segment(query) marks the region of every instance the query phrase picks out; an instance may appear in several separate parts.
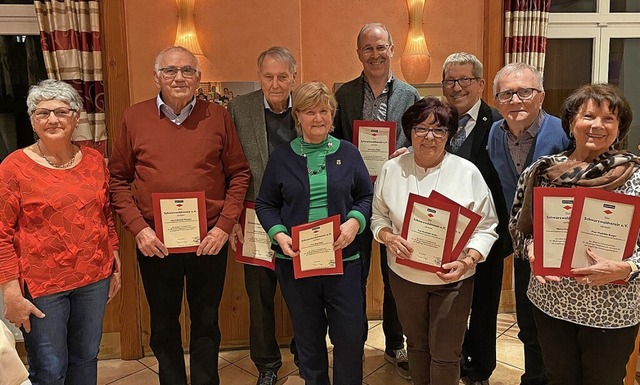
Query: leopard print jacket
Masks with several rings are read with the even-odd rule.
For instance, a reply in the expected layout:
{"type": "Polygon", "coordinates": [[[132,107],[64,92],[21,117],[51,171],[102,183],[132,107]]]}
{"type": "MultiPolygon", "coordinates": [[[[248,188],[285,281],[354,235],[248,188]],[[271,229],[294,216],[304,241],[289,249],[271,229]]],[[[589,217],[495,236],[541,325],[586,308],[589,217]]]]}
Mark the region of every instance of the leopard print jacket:
{"type": "MultiPolygon", "coordinates": [[[[531,276],[527,293],[529,298],[536,307],[545,313],[555,318],[586,326],[608,329],[628,327],[640,323],[640,279],[635,279],[623,285],[615,284],[609,284],[598,286],[589,286],[581,283],[573,278],[562,277],[560,282],[549,282],[544,285],[531,276]]],[[[514,244],[514,257],[527,259],[526,245],[533,240],[531,234],[524,234],[515,229],[519,212],[518,197],[523,197],[523,187],[529,170],[525,170],[519,181],[518,188],[510,222],[510,226],[514,244]]],[[[636,168],[625,184],[612,191],[622,194],[640,196],[640,168],[636,168]]],[[[640,237],[636,244],[631,260],[640,266],[640,237]]],[[[546,187],[552,185],[544,178],[539,176],[536,186],[546,187]]],[[[550,157],[555,157],[554,161],[561,162],[567,155],[559,154],[550,157]]]]}

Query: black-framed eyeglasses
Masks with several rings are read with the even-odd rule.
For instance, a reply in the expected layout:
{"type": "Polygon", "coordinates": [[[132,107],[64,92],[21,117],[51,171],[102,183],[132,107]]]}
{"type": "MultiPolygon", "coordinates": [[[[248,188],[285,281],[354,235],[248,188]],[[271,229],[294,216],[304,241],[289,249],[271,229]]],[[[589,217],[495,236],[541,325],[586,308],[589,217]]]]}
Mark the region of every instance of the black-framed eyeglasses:
{"type": "Polygon", "coordinates": [[[472,82],[472,81],[482,79],[478,77],[461,77],[463,78],[453,79],[446,79],[441,82],[444,87],[448,88],[452,88],[454,87],[456,83],[458,83],[460,87],[464,88],[469,86],[472,82]]]}
{"type": "Polygon", "coordinates": [[[386,44],[384,45],[378,45],[374,47],[369,45],[359,49],[364,53],[364,54],[369,55],[373,54],[374,50],[379,54],[384,54],[388,50],[391,45],[390,44],[386,44]]]}
{"type": "Polygon", "coordinates": [[[514,94],[517,95],[520,100],[528,100],[532,99],[536,92],[540,92],[540,90],[533,88],[522,88],[515,91],[507,90],[496,93],[495,98],[498,102],[502,103],[506,103],[512,100],[514,94]]]}
{"type": "Polygon", "coordinates": [[[65,119],[71,116],[76,110],[71,108],[63,107],[59,107],[53,110],[45,108],[36,108],[33,113],[36,119],[43,121],[48,119],[52,112],[58,119],[65,119]]]}
{"type": "Polygon", "coordinates": [[[434,138],[444,138],[447,134],[447,129],[442,127],[430,128],[425,127],[421,126],[417,126],[413,127],[414,134],[418,137],[425,137],[430,133],[432,134],[434,138]]]}
{"type": "Polygon", "coordinates": [[[181,72],[184,78],[193,78],[199,71],[189,66],[179,68],[171,66],[169,67],[160,68],[159,70],[163,75],[167,79],[176,77],[178,73],[181,72]]]}

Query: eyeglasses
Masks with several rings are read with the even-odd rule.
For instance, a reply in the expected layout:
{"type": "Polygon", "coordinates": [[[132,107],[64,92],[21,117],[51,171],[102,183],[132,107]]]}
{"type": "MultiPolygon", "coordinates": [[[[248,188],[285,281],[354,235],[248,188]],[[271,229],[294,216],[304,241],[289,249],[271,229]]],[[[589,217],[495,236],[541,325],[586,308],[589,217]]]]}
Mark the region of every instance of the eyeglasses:
{"type": "Polygon", "coordinates": [[[162,73],[165,78],[169,79],[173,78],[177,76],[178,72],[181,72],[184,78],[193,78],[199,71],[189,66],[179,68],[171,66],[169,67],[161,68],[158,70],[162,73]]]}
{"type": "Polygon", "coordinates": [[[374,50],[379,54],[384,54],[388,50],[391,45],[387,44],[385,45],[379,45],[375,47],[369,45],[362,48],[360,48],[361,52],[362,52],[367,55],[369,55],[373,54],[374,50]]]}
{"type": "Polygon", "coordinates": [[[425,137],[430,133],[432,134],[434,138],[442,138],[446,136],[447,135],[447,131],[446,129],[441,127],[433,128],[428,128],[421,126],[417,126],[413,127],[414,134],[418,137],[425,137]]]}
{"type": "Polygon", "coordinates": [[[510,91],[510,90],[498,92],[495,96],[496,100],[502,103],[506,103],[512,100],[514,94],[516,94],[520,100],[529,100],[533,98],[535,92],[541,92],[535,88],[522,88],[515,91],[510,91]]]}
{"type": "Polygon", "coordinates": [[[77,110],[64,107],[60,107],[52,110],[45,108],[38,108],[34,110],[33,115],[38,120],[43,121],[48,119],[52,112],[58,119],[65,119],[71,116],[77,110]]]}
{"type": "Polygon", "coordinates": [[[441,82],[444,87],[448,88],[452,88],[454,87],[456,83],[458,83],[460,87],[464,88],[469,86],[473,80],[478,80],[481,78],[477,77],[471,77],[473,78],[465,77],[461,77],[463,78],[453,79],[446,79],[441,82]]]}

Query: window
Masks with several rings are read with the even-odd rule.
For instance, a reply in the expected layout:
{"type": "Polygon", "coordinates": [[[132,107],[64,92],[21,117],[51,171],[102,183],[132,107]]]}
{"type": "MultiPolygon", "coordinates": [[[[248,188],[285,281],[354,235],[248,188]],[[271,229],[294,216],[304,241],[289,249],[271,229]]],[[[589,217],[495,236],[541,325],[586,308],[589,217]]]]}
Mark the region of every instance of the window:
{"type": "MultiPolygon", "coordinates": [[[[640,68],[637,64],[640,60],[640,2],[636,0],[557,0],[552,3],[548,32],[547,54],[545,64],[545,89],[546,93],[544,109],[558,117],[563,100],[578,86],[590,82],[606,82],[614,84],[621,88],[631,105],[635,116],[640,116],[640,87],[634,86],[640,76],[640,68]]],[[[636,154],[640,154],[640,120],[634,120],[628,137],[627,148],[636,154]]]]}

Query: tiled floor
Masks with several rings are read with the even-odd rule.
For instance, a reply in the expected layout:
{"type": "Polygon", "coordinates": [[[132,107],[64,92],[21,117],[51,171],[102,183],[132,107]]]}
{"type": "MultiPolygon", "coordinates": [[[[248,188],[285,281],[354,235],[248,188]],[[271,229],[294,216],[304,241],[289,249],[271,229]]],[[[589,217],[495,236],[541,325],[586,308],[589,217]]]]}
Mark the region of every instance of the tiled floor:
{"type": "MultiPolygon", "coordinates": [[[[498,364],[490,380],[492,385],[518,385],[523,366],[523,355],[522,346],[517,337],[518,328],[515,322],[515,314],[500,314],[498,322],[497,345],[497,352],[498,364]]],[[[146,357],[136,361],[104,360],[99,362],[98,377],[98,385],[134,385],[143,384],[147,385],[158,384],[157,374],[158,368],[157,362],[154,357],[146,357]]],[[[364,376],[363,383],[369,385],[407,385],[412,384],[396,375],[392,365],[384,360],[384,339],[380,321],[370,321],[369,325],[370,329],[368,340],[365,347],[364,376]]],[[[257,378],[257,373],[253,364],[250,359],[248,350],[221,351],[218,367],[222,385],[255,385],[257,378]]],[[[278,374],[279,378],[278,384],[297,385],[305,384],[299,376],[288,348],[281,349],[283,357],[283,365],[278,374]]],[[[332,357],[330,352],[330,366],[332,357]]]]}

